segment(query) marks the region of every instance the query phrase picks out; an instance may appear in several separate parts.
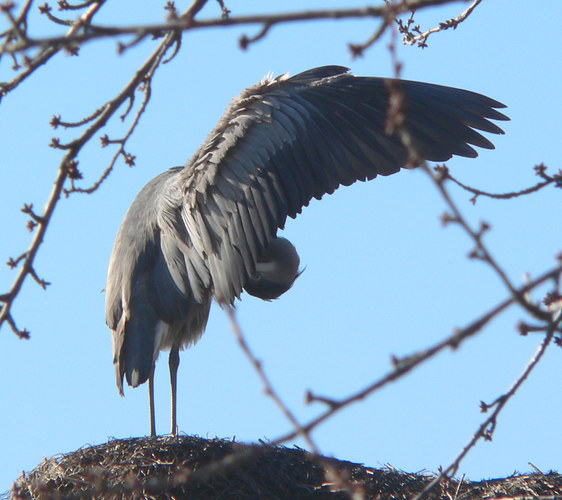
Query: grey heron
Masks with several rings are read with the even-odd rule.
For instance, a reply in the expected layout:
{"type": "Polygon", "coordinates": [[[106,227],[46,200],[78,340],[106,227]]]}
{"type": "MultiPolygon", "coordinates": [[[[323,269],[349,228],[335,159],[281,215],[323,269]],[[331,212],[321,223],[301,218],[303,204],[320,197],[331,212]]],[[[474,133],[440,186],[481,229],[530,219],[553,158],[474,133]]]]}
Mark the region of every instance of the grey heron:
{"type": "Polygon", "coordinates": [[[149,380],[151,435],[155,435],[153,374],[159,351],[168,349],[172,400],[172,434],[177,434],[176,403],[179,350],[196,342],[204,332],[213,298],[222,306],[231,306],[244,290],[267,301],[278,297],[288,290],[299,275],[299,256],[291,243],[275,234],[284,227],[287,216],[294,218],[311,200],[333,192],[340,186],[395,173],[408,164],[409,152],[400,137],[386,128],[391,82],[398,86],[404,98],[402,130],[406,130],[419,157],[440,163],[454,156],[477,157],[474,146],[492,150],[495,146],[476,130],[502,135],[503,130],[489,120],[509,119],[497,110],[506,106],[485,96],[464,90],[419,82],[354,76],[341,66],[325,66],[287,77],[266,78],[234,99],[211,134],[184,167],[173,168],[157,176],[142,189],[130,207],[119,230],[111,256],[106,287],[106,321],[112,332],[114,360],[118,390],[123,396],[123,377],[133,388],[149,380]]]}

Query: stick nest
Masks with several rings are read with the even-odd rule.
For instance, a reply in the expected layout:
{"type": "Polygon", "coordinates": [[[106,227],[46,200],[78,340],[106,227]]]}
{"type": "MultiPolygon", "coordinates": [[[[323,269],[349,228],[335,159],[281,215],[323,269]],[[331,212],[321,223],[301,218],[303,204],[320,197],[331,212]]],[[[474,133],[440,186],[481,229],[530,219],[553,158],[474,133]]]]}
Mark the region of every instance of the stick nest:
{"type": "MultiPolygon", "coordinates": [[[[9,499],[37,499],[177,499],[181,498],[200,499],[346,499],[351,497],[350,491],[354,491],[356,497],[405,500],[414,497],[434,478],[428,474],[410,474],[390,468],[374,469],[359,464],[312,455],[303,449],[244,444],[222,439],[206,439],[190,436],[171,437],[115,439],[101,445],[85,447],[74,452],[49,458],[29,473],[24,473],[14,484],[9,499]]],[[[427,498],[433,499],[532,498],[554,498],[562,493],[562,477],[556,473],[513,476],[509,478],[478,482],[462,481],[448,481],[438,486],[427,498]]]]}

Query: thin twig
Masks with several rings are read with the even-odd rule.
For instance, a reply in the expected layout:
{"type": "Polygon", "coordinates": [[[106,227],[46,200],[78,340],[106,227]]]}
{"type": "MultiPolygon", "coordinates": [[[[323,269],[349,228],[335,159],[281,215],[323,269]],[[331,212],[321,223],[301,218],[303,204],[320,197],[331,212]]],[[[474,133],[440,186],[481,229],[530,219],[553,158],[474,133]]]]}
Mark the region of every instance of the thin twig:
{"type": "MultiPolygon", "coordinates": [[[[101,0],[91,5],[89,9],[73,24],[67,34],[60,38],[67,41],[68,43],[57,46],[48,42],[31,46],[40,46],[44,49],[35,57],[26,61],[26,69],[9,82],[0,82],[0,100],[11,91],[36,71],[40,67],[48,62],[49,59],[55,55],[65,46],[70,46],[74,43],[70,40],[76,35],[76,33],[81,27],[90,23],[92,19],[104,3],[105,0],[101,0]]],[[[10,50],[10,44],[6,44],[1,47],[0,56],[4,53],[16,53],[10,50]]],[[[24,44],[29,44],[35,41],[26,37],[24,44]]],[[[30,5],[25,4],[24,10],[29,8],[30,5]]]]}
{"type": "MultiPolygon", "coordinates": [[[[114,155],[108,166],[96,182],[88,188],[75,187],[73,181],[71,184],[71,188],[65,191],[65,196],[75,192],[80,193],[90,194],[96,191],[112,172],[119,157],[122,156],[126,156],[125,145],[132,135],[139,123],[142,115],[147,108],[151,95],[151,84],[150,80],[145,83],[144,98],[139,109],[136,114],[132,124],[123,138],[119,140],[112,140],[107,139],[107,143],[119,143],[120,147],[114,155]]],[[[126,162],[130,164],[135,162],[132,162],[126,158],[126,162]]]]}
{"type": "Polygon", "coordinates": [[[490,405],[484,405],[483,411],[487,411],[489,408],[494,407],[494,411],[478,428],[468,443],[466,444],[458,455],[448,467],[442,470],[440,474],[429,483],[420,494],[415,497],[414,500],[421,500],[440,483],[444,480],[449,479],[456,473],[462,461],[480,439],[491,440],[497,423],[497,418],[507,403],[517,392],[520,387],[527,379],[542,358],[552,340],[562,318],[562,314],[559,312],[549,325],[547,333],[539,345],[520,375],[514,382],[505,394],[499,397],[490,405]]]}
{"type": "Polygon", "coordinates": [[[509,278],[498,262],[494,259],[490,252],[483,242],[483,234],[489,227],[484,222],[481,226],[480,230],[476,231],[472,229],[444,186],[446,178],[448,177],[433,173],[425,161],[421,167],[431,178],[452,212],[449,221],[459,224],[471,238],[475,244],[475,249],[471,252],[470,256],[481,260],[487,263],[492,267],[503,283],[513,295],[516,301],[532,315],[541,320],[548,320],[548,313],[526,300],[524,296],[519,294],[509,278]]]}
{"type": "Polygon", "coordinates": [[[379,27],[368,40],[361,44],[348,44],[348,48],[350,52],[353,59],[364,56],[365,51],[376,43],[382,36],[385,32],[389,25],[389,19],[390,18],[386,17],[379,27]]]}
{"type": "MultiPolygon", "coordinates": [[[[418,43],[418,46],[423,48],[427,47],[427,40],[431,34],[446,30],[451,28],[456,29],[459,24],[467,19],[474,10],[481,2],[483,0],[474,0],[472,4],[463,12],[459,16],[440,23],[439,26],[428,30],[422,33],[418,26],[413,29],[419,34],[413,35],[409,29],[401,29],[402,33],[404,34],[403,39],[404,44],[411,45],[418,43]]],[[[408,28],[413,20],[413,16],[408,23],[408,28]]],[[[404,28],[404,24],[398,23],[401,28],[404,28]]]]}
{"type": "MultiPolygon", "coordinates": [[[[536,192],[551,184],[558,186],[562,184],[562,173],[550,176],[545,180],[536,184],[536,185],[517,191],[505,193],[491,193],[471,187],[463,183],[450,174],[449,169],[445,166],[440,166],[435,168],[437,172],[445,176],[460,187],[469,192],[475,195],[471,200],[472,203],[475,203],[478,196],[482,196],[497,199],[510,199],[536,192]]],[[[536,170],[539,167],[535,167],[536,170]]]]}
{"type": "Polygon", "coordinates": [[[251,362],[264,386],[265,393],[272,399],[281,411],[295,428],[298,436],[302,437],[308,444],[317,455],[319,450],[307,431],[303,428],[293,413],[283,401],[273,387],[271,382],[265,373],[263,367],[262,362],[256,358],[246,341],[236,317],[234,309],[230,306],[227,310],[231,323],[233,331],[240,346],[245,354],[251,362]]]}
{"type": "Polygon", "coordinates": [[[311,458],[322,466],[325,472],[327,482],[331,484],[338,489],[343,489],[355,495],[355,498],[363,498],[362,492],[355,486],[345,479],[339,471],[322,456],[318,447],[310,435],[310,431],[304,429],[294,414],[274,389],[271,381],[265,373],[262,362],[256,357],[250,348],[244,336],[241,328],[237,320],[234,308],[228,306],[227,310],[233,331],[241,348],[253,366],[264,386],[265,392],[268,396],[272,398],[276,405],[291,423],[295,429],[298,436],[302,437],[310,447],[312,451],[311,458]]]}

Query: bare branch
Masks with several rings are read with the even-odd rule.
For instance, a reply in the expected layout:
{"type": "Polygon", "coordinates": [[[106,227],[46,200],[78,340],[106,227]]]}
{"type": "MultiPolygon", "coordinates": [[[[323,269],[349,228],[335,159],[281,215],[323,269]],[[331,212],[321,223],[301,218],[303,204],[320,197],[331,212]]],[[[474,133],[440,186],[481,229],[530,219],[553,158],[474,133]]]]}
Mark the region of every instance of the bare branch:
{"type": "MultiPolygon", "coordinates": [[[[92,19],[104,3],[104,0],[98,0],[76,21],[75,21],[66,35],[61,38],[69,42],[58,47],[48,42],[42,45],[43,49],[36,57],[30,59],[26,58],[26,69],[9,82],[0,82],[0,103],[2,98],[26,79],[58,52],[61,48],[65,46],[69,47],[73,45],[71,39],[81,27],[90,23],[92,19]]],[[[9,36],[0,47],[0,59],[3,53],[15,54],[17,51],[10,50],[11,40],[9,36]]],[[[26,19],[31,2],[29,2],[24,7],[18,19],[26,19]]],[[[25,45],[32,43],[32,40],[26,36],[19,43],[25,45]]],[[[28,47],[21,51],[27,50],[28,47]]]]}
{"type": "Polygon", "coordinates": [[[100,0],[87,0],[81,3],[75,4],[74,5],[70,4],[65,0],[58,0],[59,10],[81,10],[95,3],[99,3],[100,0]]]}
{"type": "Polygon", "coordinates": [[[382,36],[385,32],[389,25],[389,17],[386,17],[379,27],[367,41],[361,44],[348,44],[348,47],[351,53],[352,58],[355,59],[359,57],[363,57],[366,50],[374,45],[382,36]]]}
{"type": "Polygon", "coordinates": [[[188,9],[181,17],[182,18],[188,20],[189,22],[193,22],[194,18],[198,12],[200,12],[203,7],[204,7],[208,0],[194,0],[192,4],[188,9]]]}
{"type": "MultiPolygon", "coordinates": [[[[10,269],[12,269],[16,268],[19,263],[20,262],[26,258],[27,254],[26,252],[25,252],[15,259],[11,258],[10,257],[7,263],[6,263],[10,269]]],[[[4,296],[9,297],[10,295],[11,294],[7,294],[4,296]]]]}
{"type": "Polygon", "coordinates": [[[221,8],[223,18],[228,18],[231,12],[226,6],[223,0],[217,0],[221,8]]]}
{"type": "Polygon", "coordinates": [[[447,177],[440,174],[441,172],[433,173],[425,162],[422,166],[423,170],[428,174],[443,197],[452,213],[453,220],[462,227],[475,243],[475,249],[468,255],[473,258],[478,258],[491,266],[504,284],[513,295],[516,301],[532,315],[541,320],[548,320],[548,313],[526,300],[524,296],[520,295],[498,262],[492,257],[491,253],[484,244],[482,236],[488,227],[486,225],[482,226],[480,230],[476,231],[472,229],[445,188],[444,184],[447,177]]]}
{"type": "Polygon", "coordinates": [[[21,210],[21,212],[30,216],[34,221],[38,223],[42,223],[44,220],[41,216],[37,215],[33,209],[33,205],[32,203],[28,204],[24,203],[24,207],[21,210]]]}
{"type": "Polygon", "coordinates": [[[46,2],[40,9],[41,14],[45,15],[49,20],[56,24],[62,25],[65,26],[72,26],[74,22],[72,20],[68,20],[62,19],[56,16],[51,13],[51,8],[46,2]]]}
{"type": "Polygon", "coordinates": [[[310,435],[310,431],[305,430],[301,425],[294,414],[283,401],[279,395],[274,389],[272,383],[265,373],[262,362],[257,359],[250,348],[243,334],[236,317],[234,308],[230,307],[227,310],[231,323],[233,331],[241,348],[252,364],[263,384],[267,395],[272,398],[275,403],[281,411],[296,429],[297,435],[303,438],[311,448],[312,452],[311,458],[319,463],[324,469],[327,481],[336,489],[343,489],[352,493],[356,493],[358,498],[364,498],[358,488],[345,479],[337,469],[331,464],[324,460],[316,444],[310,435]]]}
{"type": "MultiPolygon", "coordinates": [[[[19,329],[16,324],[11,314],[7,314],[6,316],[6,320],[9,325],[14,333],[21,339],[29,340],[30,338],[30,332],[26,329],[19,329]]],[[[3,314],[3,310],[2,308],[2,312],[3,314]]]]}
{"type": "Polygon", "coordinates": [[[547,333],[534,354],[525,367],[521,374],[514,382],[507,392],[490,404],[481,403],[482,412],[486,412],[493,406],[494,410],[488,418],[480,425],[470,440],[461,451],[449,466],[443,470],[432,482],[428,484],[420,494],[416,496],[414,500],[421,500],[440,483],[447,478],[451,478],[457,471],[462,461],[479,440],[483,439],[488,441],[491,440],[497,424],[497,418],[507,403],[517,392],[520,387],[524,383],[543,356],[551,342],[556,331],[562,319],[562,315],[560,312],[554,316],[549,324],[547,333]]]}
{"type": "Polygon", "coordinates": [[[34,268],[32,266],[29,270],[29,273],[37,283],[42,288],[45,290],[51,283],[46,281],[38,276],[34,268]]]}
{"type": "Polygon", "coordinates": [[[90,115],[76,122],[68,122],[62,121],[60,115],[53,116],[51,120],[50,124],[55,130],[60,126],[66,128],[75,128],[80,127],[92,121],[100,115],[105,110],[106,104],[96,110],[90,115]]]}
{"type": "MultiPolygon", "coordinates": [[[[14,300],[18,295],[27,276],[31,274],[35,278],[36,276],[33,265],[37,253],[44,239],[45,234],[57,205],[63,192],[65,182],[70,177],[76,177],[76,158],[83,147],[92,137],[96,133],[103,127],[135,90],[146,79],[150,80],[167,52],[175,44],[175,34],[170,32],[117,97],[110,101],[103,107],[101,112],[94,113],[96,118],[87,130],[77,139],[65,145],[61,145],[58,141],[54,141],[54,146],[67,151],[59,166],[58,172],[51,195],[43,213],[39,218],[38,229],[28,250],[25,254],[25,261],[8,294],[9,298],[0,312],[0,328],[5,320],[12,326],[11,308],[14,300]]],[[[132,133],[145,108],[141,108],[126,138],[132,133]]],[[[46,282],[36,279],[41,286],[46,286],[46,282]]]]}
{"type": "MultiPolygon", "coordinates": [[[[403,35],[403,42],[407,45],[413,45],[417,43],[419,47],[423,48],[427,47],[427,40],[431,34],[447,30],[451,28],[456,29],[459,24],[467,19],[474,10],[481,2],[483,0],[473,0],[472,4],[463,12],[459,16],[440,23],[439,26],[428,30],[422,33],[419,26],[410,27],[414,21],[413,17],[415,12],[412,12],[412,15],[405,26],[399,19],[397,22],[400,30],[403,35]],[[413,35],[412,31],[417,34],[413,35]]],[[[415,11],[414,7],[411,11],[415,11]]]]}
{"type": "MultiPolygon", "coordinates": [[[[455,349],[459,347],[462,342],[480,332],[489,322],[516,302],[513,296],[502,302],[462,329],[458,329],[441,341],[434,345],[403,358],[393,358],[393,370],[364,388],[340,400],[316,396],[313,398],[323,402],[330,401],[329,408],[302,427],[304,431],[310,432],[337,412],[350,405],[363,399],[392,382],[400,378],[448,347],[455,349]]],[[[562,265],[559,265],[524,286],[520,287],[516,292],[518,296],[523,296],[530,291],[548,281],[557,281],[562,273],[562,265]]],[[[281,444],[296,438],[299,433],[292,431],[274,440],[272,444],[281,444]]]]}
{"type": "Polygon", "coordinates": [[[13,17],[12,10],[10,5],[3,7],[2,10],[9,20],[12,26],[12,29],[16,36],[21,40],[25,40],[26,38],[25,32],[20,28],[20,22],[13,17]]]}
{"type": "MultiPolygon", "coordinates": [[[[337,9],[315,10],[269,15],[255,15],[235,17],[224,17],[200,21],[196,21],[187,13],[178,18],[165,23],[159,23],[135,26],[104,26],[90,24],[88,32],[68,34],[64,37],[28,38],[24,41],[13,42],[5,45],[0,53],[15,53],[24,52],[34,47],[55,46],[58,51],[61,47],[73,44],[82,44],[87,41],[104,38],[128,35],[142,36],[151,35],[160,35],[174,31],[186,31],[194,29],[202,29],[218,27],[227,27],[260,24],[265,25],[285,24],[303,21],[372,18],[386,18],[390,11],[394,16],[415,9],[421,9],[454,2],[459,0],[410,0],[406,2],[400,2],[395,6],[367,7],[348,9],[337,9]]],[[[197,13],[205,2],[197,1],[194,4],[193,14],[197,13]]]]}
{"type": "Polygon", "coordinates": [[[263,24],[262,28],[257,34],[252,37],[248,37],[247,35],[242,35],[239,40],[239,44],[240,48],[244,50],[248,49],[249,45],[264,38],[269,33],[269,29],[273,27],[273,23],[269,22],[263,24]]]}
{"type": "Polygon", "coordinates": [[[262,363],[256,358],[246,342],[238,322],[233,308],[229,307],[227,310],[231,323],[233,331],[240,346],[245,354],[251,362],[264,386],[265,392],[268,396],[272,398],[281,411],[296,429],[297,434],[305,439],[315,453],[319,453],[319,450],[307,431],[304,430],[292,412],[282,400],[271,384],[263,369],[262,363]]]}
{"type": "Polygon", "coordinates": [[[460,187],[476,195],[470,201],[475,204],[479,196],[483,196],[495,199],[510,199],[536,192],[553,183],[555,187],[562,187],[562,171],[561,171],[553,176],[546,175],[546,167],[542,164],[535,166],[535,170],[539,176],[545,180],[525,189],[519,191],[504,193],[492,193],[483,191],[464,184],[451,175],[449,169],[444,165],[435,167],[435,171],[441,175],[452,181],[460,187]]]}

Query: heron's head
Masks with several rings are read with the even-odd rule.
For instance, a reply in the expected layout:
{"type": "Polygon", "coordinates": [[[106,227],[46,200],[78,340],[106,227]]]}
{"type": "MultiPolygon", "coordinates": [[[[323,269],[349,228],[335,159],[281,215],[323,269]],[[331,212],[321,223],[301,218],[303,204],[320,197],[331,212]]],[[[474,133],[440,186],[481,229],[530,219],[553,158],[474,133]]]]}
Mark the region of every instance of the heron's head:
{"type": "Polygon", "coordinates": [[[290,289],[298,276],[303,272],[299,270],[300,259],[295,247],[287,239],[280,237],[274,237],[271,241],[256,265],[255,272],[249,278],[244,288],[249,294],[264,300],[271,300],[277,298],[290,289]]]}

